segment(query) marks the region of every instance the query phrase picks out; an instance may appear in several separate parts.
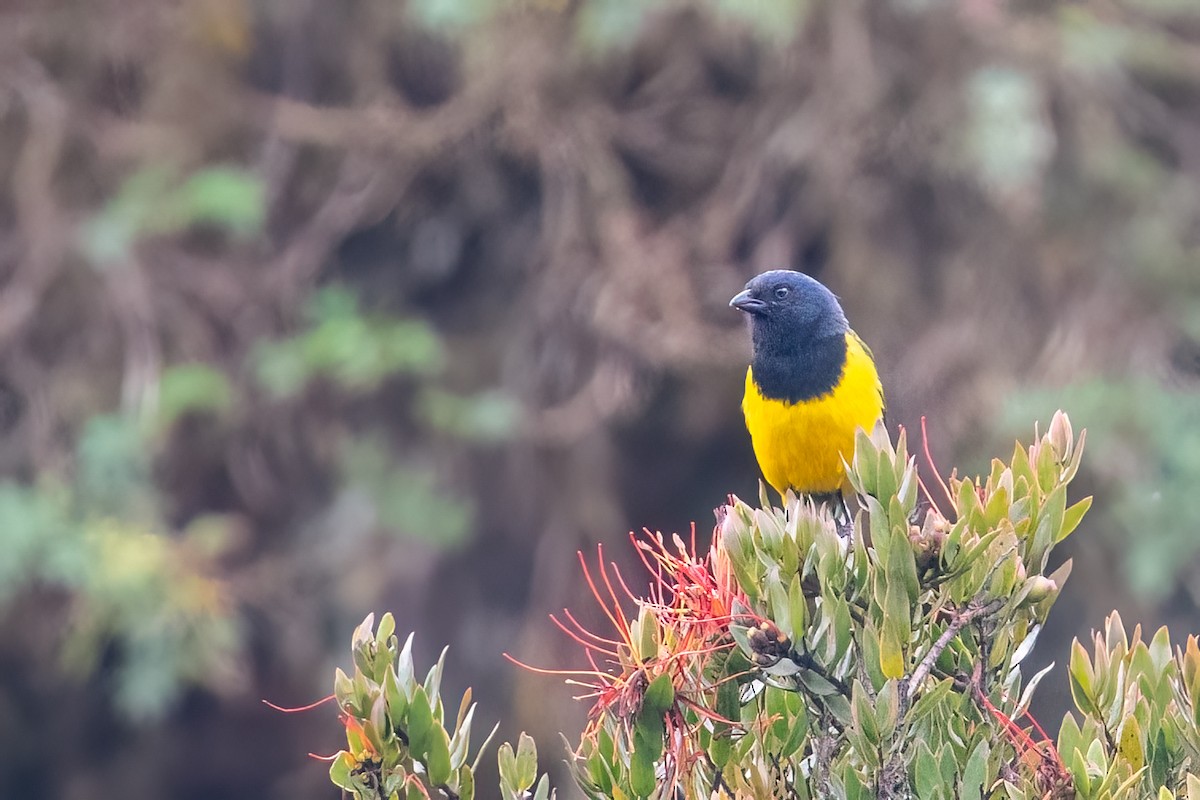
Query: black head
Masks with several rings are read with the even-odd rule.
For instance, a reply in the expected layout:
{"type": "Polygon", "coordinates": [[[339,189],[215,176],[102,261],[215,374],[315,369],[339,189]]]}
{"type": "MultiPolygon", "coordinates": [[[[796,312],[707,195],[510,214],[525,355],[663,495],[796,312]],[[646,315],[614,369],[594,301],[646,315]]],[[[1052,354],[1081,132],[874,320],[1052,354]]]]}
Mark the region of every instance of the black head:
{"type": "Polygon", "coordinates": [[[753,342],[753,376],[760,390],[767,397],[793,402],[820,396],[831,390],[840,378],[846,357],[846,335],[848,324],[836,297],[817,280],[798,272],[787,270],[772,270],[756,276],[730,302],[730,306],[746,312],[750,316],[753,342]]]}
{"type": "Polygon", "coordinates": [[[849,328],[838,299],[820,282],[802,273],[789,270],[771,270],[758,275],[747,283],[745,289],[730,301],[730,305],[751,315],[757,341],[760,331],[776,333],[776,337],[799,343],[843,335],[849,328]]]}

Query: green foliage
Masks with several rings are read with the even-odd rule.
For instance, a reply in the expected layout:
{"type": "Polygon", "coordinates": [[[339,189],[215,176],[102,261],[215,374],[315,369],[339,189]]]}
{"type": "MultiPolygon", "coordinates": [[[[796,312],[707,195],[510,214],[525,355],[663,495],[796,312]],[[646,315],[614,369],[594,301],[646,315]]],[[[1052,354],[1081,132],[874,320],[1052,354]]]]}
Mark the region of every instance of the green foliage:
{"type": "MultiPolygon", "coordinates": [[[[1072,796],[1072,785],[1097,774],[1095,798],[1178,787],[1190,763],[1176,742],[1191,740],[1195,722],[1153,723],[1149,715],[1176,713],[1191,684],[1172,689],[1158,677],[1138,690],[1160,704],[1144,708],[1138,731],[1167,735],[1166,744],[1142,749],[1173,771],[1121,771],[1099,727],[1086,725],[1070,739],[1069,765],[1019,723],[1044,672],[1026,680],[1018,667],[1069,573],[1070,563],[1047,575],[1050,554],[1080,523],[1091,499],[1068,505],[1065,490],[1079,468],[1083,445],[1060,412],[1042,439],[977,479],[951,478],[942,488],[952,504],[953,520],[934,508],[918,515],[919,480],[903,434],[894,448],[882,430],[860,435],[849,477],[864,512],[842,531],[827,511],[789,493],[782,508],[754,508],[738,500],[723,509],[709,557],[703,561],[676,537],[673,548],[660,535],[638,545],[661,588],[638,600],[637,617],[626,619],[606,565],[585,576],[617,631],[604,637],[581,630],[575,639],[601,659],[594,673],[569,673],[596,698],[589,724],[569,763],[578,786],[590,798],[703,798],[726,795],[742,798],[1036,798],[1072,796]]],[[[359,797],[389,797],[434,771],[430,764],[418,771],[443,716],[414,685],[408,646],[397,654],[388,616],[374,636],[368,619],[355,635],[355,678],[339,673],[335,684],[340,707],[347,713],[350,747],[334,762],[333,781],[359,797]],[[409,685],[394,701],[385,697],[388,681],[409,685]]],[[[500,771],[504,797],[524,798],[536,779],[536,752],[524,737],[518,749],[501,749],[500,771]]],[[[1083,684],[1082,709],[1121,716],[1124,684],[1103,695],[1111,684],[1073,658],[1072,680],[1083,684]]],[[[1159,642],[1146,651],[1160,667],[1169,659],[1169,646],[1159,642]]],[[[1119,754],[1129,763],[1138,757],[1131,733],[1119,754]]],[[[550,788],[543,778],[534,795],[546,798],[550,788]]],[[[440,664],[425,685],[440,683],[440,664]]]]}
{"type": "MultiPolygon", "coordinates": [[[[483,743],[473,761],[468,761],[474,709],[469,688],[463,695],[451,730],[441,688],[446,651],[422,681],[418,679],[412,657],[412,634],[401,647],[395,634],[393,615],[384,613],[376,630],[373,615],[369,615],[355,632],[352,642],[353,676],[337,669],[334,685],[334,697],[345,725],[348,745],[332,759],[330,780],[355,800],[414,800],[441,795],[467,800],[474,798],[479,756],[488,742],[483,743]]],[[[537,779],[536,750],[531,739],[523,734],[516,752],[507,742],[501,747],[499,756],[502,796],[507,800],[530,797],[527,793],[537,779]]],[[[553,797],[544,775],[532,796],[537,800],[553,797]]]]}
{"type": "MultiPolygon", "coordinates": [[[[468,395],[447,391],[437,381],[445,366],[445,347],[441,337],[421,320],[363,313],[354,294],[334,286],[317,291],[305,314],[306,326],[294,336],[260,344],[251,358],[256,378],[275,402],[297,401],[311,383],[324,380],[350,396],[372,393],[389,380],[405,381],[412,386],[412,404],[405,413],[429,431],[473,443],[490,443],[508,438],[519,423],[519,406],[508,396],[493,390],[468,395]]],[[[469,500],[447,492],[429,454],[409,452],[393,456],[386,431],[374,431],[370,436],[345,434],[340,441],[338,467],[344,488],[369,502],[378,522],[388,530],[452,547],[467,540],[475,514],[469,500]]]]}
{"type": "Polygon", "coordinates": [[[516,752],[507,741],[500,746],[498,754],[498,765],[501,795],[504,800],[547,800],[555,795],[550,788],[548,776],[543,774],[539,780],[537,770],[537,752],[534,740],[526,734],[522,732],[516,752]]]}
{"type": "MultiPolygon", "coordinates": [[[[102,653],[116,653],[115,699],[132,719],[161,716],[187,684],[217,686],[230,675],[240,649],[240,604],[228,584],[217,576],[216,563],[229,542],[229,521],[219,516],[200,517],[178,531],[169,524],[152,468],[177,422],[189,415],[207,416],[231,426],[262,397],[223,371],[206,363],[168,365],[159,376],[156,394],[143,415],[97,415],[83,423],[71,469],[47,473],[31,484],[0,483],[0,595],[5,600],[35,585],[59,588],[71,599],[71,622],[61,645],[65,665],[81,676],[99,669],[102,653]]],[[[251,358],[252,371],[275,403],[302,403],[302,391],[311,381],[326,380],[350,396],[375,391],[388,378],[406,378],[414,384],[413,402],[400,412],[432,433],[485,444],[505,438],[519,421],[514,402],[494,391],[473,395],[448,392],[434,381],[444,362],[442,339],[424,322],[361,314],[353,294],[333,288],[318,292],[307,313],[307,327],[293,337],[262,345],[251,358]]],[[[408,450],[397,456],[385,444],[390,434],[380,430],[369,436],[340,431],[330,466],[346,493],[367,501],[380,529],[453,547],[467,540],[475,518],[471,503],[445,490],[435,455],[408,450]]],[[[233,177],[218,172],[184,182],[178,202],[204,219],[209,195],[237,182],[233,177]]],[[[165,176],[139,178],[113,205],[117,210],[164,200],[165,176]]],[[[180,217],[174,212],[152,223],[130,211],[113,211],[117,218],[137,218],[144,233],[180,217]]]]}
{"type": "Polygon", "coordinates": [[[1103,632],[1095,632],[1092,655],[1078,640],[1074,643],[1069,665],[1071,692],[1082,721],[1068,715],[1059,731],[1058,750],[1071,771],[1078,798],[1137,798],[1153,796],[1156,787],[1159,797],[1200,797],[1200,653],[1195,636],[1189,636],[1185,648],[1172,649],[1167,628],[1160,628],[1149,642],[1142,641],[1140,625],[1128,637],[1118,614],[1114,612],[1107,621],[1103,632]]]}
{"type": "MultiPolygon", "coordinates": [[[[528,4],[518,7],[543,13],[574,13],[576,40],[592,52],[603,53],[632,43],[649,16],[677,9],[684,4],[667,0],[589,0],[571,5],[562,0],[534,0],[528,4]]],[[[790,40],[813,4],[808,0],[777,0],[747,3],[734,0],[703,0],[699,4],[718,17],[737,22],[765,41],[781,44],[790,40]]],[[[501,0],[417,0],[407,5],[408,12],[421,24],[433,30],[459,33],[481,24],[506,11],[512,11],[515,4],[501,0]]]]}
{"type": "MultiPolygon", "coordinates": [[[[1144,643],[1139,627],[1129,637],[1116,613],[1095,637],[1092,654],[1076,641],[1067,669],[1079,719],[1068,713],[1054,743],[1026,713],[1043,672],[1026,679],[1019,666],[1062,587],[1071,563],[1047,575],[1051,552],[1080,524],[1091,498],[1068,505],[1065,491],[1079,468],[1084,443],[1060,411],[1040,440],[1027,449],[1018,444],[1009,463],[995,460],[987,476],[938,482],[953,510],[952,519],[933,506],[918,514],[919,479],[903,433],[894,447],[880,427],[870,437],[860,432],[849,477],[863,511],[842,529],[825,509],[788,493],[783,507],[754,508],[736,499],[721,514],[710,555],[703,561],[676,536],[673,548],[660,535],[638,545],[661,588],[638,600],[637,617],[626,619],[605,563],[584,575],[617,632],[601,637],[580,628],[575,640],[608,661],[593,673],[572,672],[572,683],[592,687],[596,703],[570,763],[577,784],[589,798],[921,798],[1071,798],[1200,798],[1200,647],[1195,636],[1173,651],[1165,627],[1144,643]]],[[[471,796],[475,773],[465,768],[464,700],[453,737],[442,728],[439,662],[421,687],[414,679],[409,643],[398,652],[389,615],[374,634],[370,616],[354,635],[355,677],[338,672],[335,687],[351,743],[330,772],[335,783],[359,798],[415,797],[441,785],[450,796],[471,796]]],[[[547,778],[537,781],[536,749],[524,734],[517,749],[504,744],[498,757],[503,797],[551,797],[547,778]]]]}
{"type": "Polygon", "coordinates": [[[48,477],[36,485],[0,484],[0,547],[6,554],[0,562],[0,600],[34,585],[63,590],[70,597],[70,613],[61,648],[65,667],[83,676],[97,668],[101,655],[111,648],[116,656],[114,690],[117,706],[130,718],[143,719],[161,716],[186,684],[220,685],[229,675],[240,644],[240,628],[226,584],[214,575],[212,562],[224,550],[225,528],[221,518],[202,519],[182,531],[171,531],[162,517],[156,492],[149,478],[148,445],[138,424],[124,417],[98,417],[88,422],[79,444],[73,479],[66,482],[48,477]]]}
{"type": "MultiPolygon", "coordinates": [[[[1096,95],[1083,103],[1068,154],[1077,167],[1054,176],[1046,207],[1062,241],[1078,235],[1094,242],[1080,261],[1089,267],[1070,281],[1091,287],[1114,279],[1119,300],[1099,311],[1091,330],[1119,321],[1121,346],[1105,343],[1093,357],[1096,375],[1076,375],[1065,385],[1035,386],[1013,398],[1006,414],[1010,426],[1054,406],[1069,406],[1101,443],[1091,462],[1090,474],[1101,479],[1106,500],[1097,528],[1109,533],[1130,587],[1146,600],[1158,600],[1187,582],[1180,579],[1198,551],[1195,527],[1200,501],[1192,489],[1200,475],[1196,436],[1200,405],[1194,387],[1197,345],[1200,340],[1200,251],[1194,245],[1194,232],[1200,208],[1194,177],[1179,171],[1173,157],[1153,139],[1138,135],[1105,93],[1114,82],[1126,81],[1172,93],[1194,79],[1195,69],[1187,65],[1189,44],[1164,21],[1197,8],[1193,2],[1134,2],[1138,13],[1117,19],[1083,3],[1058,9],[1056,28],[1069,79],[1096,86],[1096,95]],[[1120,303],[1128,300],[1153,310],[1140,320],[1125,316],[1120,303]],[[1177,375],[1164,382],[1169,352],[1177,375]],[[1147,370],[1145,353],[1163,355],[1147,370]]],[[[1075,103],[1088,94],[1068,90],[1075,103]]]]}
{"type": "MultiPolygon", "coordinates": [[[[629,662],[651,683],[668,678],[677,701],[651,713],[675,732],[655,749],[643,744],[656,730],[643,719],[651,692],[644,692],[631,749],[620,729],[632,723],[616,702],[601,708],[602,718],[580,743],[574,774],[588,797],[668,797],[676,788],[697,799],[725,791],[739,798],[812,797],[980,797],[1001,788],[1012,797],[1041,797],[1066,790],[1070,778],[1053,763],[1022,765],[1040,752],[1014,732],[1040,675],[1025,683],[1017,666],[1058,594],[1070,565],[1047,575],[1050,552],[1076,528],[1089,502],[1066,504],[1066,490],[1082,455],[1065,417],[1058,416],[1046,437],[1027,450],[1018,446],[1009,465],[996,460],[986,478],[948,481],[954,508],[953,522],[933,508],[917,525],[918,478],[902,436],[894,449],[882,431],[860,436],[850,477],[863,510],[845,538],[827,512],[789,494],[783,508],[754,508],[737,500],[725,511],[710,558],[717,594],[725,587],[731,618],[708,618],[709,634],[681,655],[677,641],[704,621],[703,607],[677,600],[661,606],[641,601],[657,621],[651,643],[630,648],[629,662]],[[664,781],[648,784],[638,778],[643,749],[651,754],[664,781]],[[723,585],[720,575],[732,575],[736,583],[723,585]]],[[[694,568],[675,572],[695,582],[694,568]]]]}
{"type": "Polygon", "coordinates": [[[199,363],[189,363],[169,367],[165,369],[159,379],[156,415],[156,422],[161,430],[165,430],[183,416],[194,413],[208,413],[221,417],[233,409],[235,397],[233,386],[224,374],[210,365],[199,363]]]}
{"type": "Polygon", "coordinates": [[[123,415],[100,415],[87,420],[77,445],[74,505],[81,513],[149,520],[156,517],[158,501],[150,481],[150,454],[143,428],[136,419],[123,415]]]}
{"type": "Polygon", "coordinates": [[[573,761],[575,778],[588,797],[793,798],[1124,798],[1200,796],[1200,647],[1189,637],[1186,649],[1172,652],[1165,628],[1148,644],[1127,636],[1114,614],[1090,657],[1077,642],[1069,668],[1073,695],[1084,720],[1065,719],[1057,745],[1039,738],[1040,728],[1020,725],[1043,672],[1026,680],[1018,667],[1061,588],[1071,564],[1047,575],[1050,553],[1079,525],[1091,498],[1068,505],[1065,491],[1078,469],[1083,446],[1060,411],[1041,440],[1027,449],[1018,445],[1009,463],[995,460],[987,477],[949,480],[942,488],[952,504],[952,520],[933,507],[921,518],[917,511],[918,479],[902,434],[894,449],[882,431],[860,436],[849,477],[864,511],[844,533],[822,508],[788,494],[783,508],[756,508],[737,500],[724,511],[706,568],[679,543],[676,556],[658,540],[659,576],[667,590],[640,601],[638,619],[627,622],[596,592],[619,631],[618,647],[587,646],[610,657],[610,670],[596,673],[599,700],[573,761]]]}
{"type": "Polygon", "coordinates": [[[1032,184],[1040,175],[1044,164],[1052,152],[1054,140],[1046,118],[1038,82],[1032,74],[1006,67],[993,66],[980,69],[971,78],[966,88],[970,111],[966,131],[967,152],[983,183],[1001,190],[1015,190],[1032,184]]]}
{"type": "Polygon", "coordinates": [[[458,546],[467,540],[474,520],[474,509],[468,498],[459,497],[443,489],[434,473],[428,469],[394,461],[387,450],[376,439],[356,438],[344,444],[342,460],[342,476],[347,485],[367,498],[378,516],[379,523],[387,529],[406,536],[424,539],[446,546],[458,546]]]}
{"type": "Polygon", "coordinates": [[[444,356],[440,339],[430,327],[419,320],[372,317],[361,313],[354,295],[342,289],[330,287],[317,292],[307,309],[308,328],[290,338],[260,344],[253,361],[259,382],[276,398],[295,396],[313,379],[325,379],[346,390],[362,392],[377,388],[383,380],[397,374],[425,376],[435,374],[442,368],[444,356]]]}
{"type": "Polygon", "coordinates": [[[741,22],[765,40],[782,44],[790,40],[814,4],[810,0],[781,0],[769,3],[748,3],[735,0],[708,0],[717,14],[741,22]]]}
{"type": "Polygon", "coordinates": [[[479,23],[499,12],[501,5],[500,0],[415,0],[406,6],[407,11],[422,24],[432,29],[441,30],[457,31],[479,23]]]}
{"type": "Polygon", "coordinates": [[[143,168],[131,175],[108,203],[84,228],[82,242],[83,251],[95,265],[103,267],[124,261],[139,240],[148,236],[161,236],[179,232],[200,224],[211,225],[239,237],[251,236],[261,228],[265,215],[264,189],[258,178],[238,168],[215,166],[202,169],[181,180],[176,172],[166,167],[156,166],[143,168]]]}
{"type": "Polygon", "coordinates": [[[473,395],[462,395],[429,386],[418,395],[416,410],[419,418],[432,428],[466,440],[493,442],[509,438],[520,420],[520,408],[512,398],[498,391],[487,391],[473,395]]]}

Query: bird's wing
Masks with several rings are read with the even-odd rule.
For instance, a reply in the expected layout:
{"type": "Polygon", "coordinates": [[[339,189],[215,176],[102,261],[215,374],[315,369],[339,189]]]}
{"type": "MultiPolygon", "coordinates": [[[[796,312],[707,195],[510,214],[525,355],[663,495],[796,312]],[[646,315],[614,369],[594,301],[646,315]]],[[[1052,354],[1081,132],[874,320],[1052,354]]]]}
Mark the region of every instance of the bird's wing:
{"type": "MultiPolygon", "coordinates": [[[[882,384],[878,374],[878,368],[876,364],[876,385],[881,405],[881,418],[886,427],[886,414],[887,406],[882,384]]],[[[850,329],[849,333],[861,347],[871,361],[874,366],[876,363],[872,351],[856,332],[850,329]]]]}

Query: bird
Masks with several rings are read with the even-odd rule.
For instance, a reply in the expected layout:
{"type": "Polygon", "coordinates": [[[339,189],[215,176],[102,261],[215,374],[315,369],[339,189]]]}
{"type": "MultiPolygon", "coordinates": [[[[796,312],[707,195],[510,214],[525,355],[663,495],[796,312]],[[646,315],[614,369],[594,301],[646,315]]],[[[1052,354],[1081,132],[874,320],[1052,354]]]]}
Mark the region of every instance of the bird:
{"type": "Polygon", "coordinates": [[[789,489],[821,501],[836,499],[846,511],[842,491],[847,484],[843,462],[853,458],[857,429],[871,430],[885,415],[886,403],[872,351],[850,327],[837,297],[819,281],[799,271],[779,269],[764,272],[752,278],[728,304],[749,316],[753,355],[747,372],[742,408],[756,458],[767,483],[782,495],[789,489]]]}

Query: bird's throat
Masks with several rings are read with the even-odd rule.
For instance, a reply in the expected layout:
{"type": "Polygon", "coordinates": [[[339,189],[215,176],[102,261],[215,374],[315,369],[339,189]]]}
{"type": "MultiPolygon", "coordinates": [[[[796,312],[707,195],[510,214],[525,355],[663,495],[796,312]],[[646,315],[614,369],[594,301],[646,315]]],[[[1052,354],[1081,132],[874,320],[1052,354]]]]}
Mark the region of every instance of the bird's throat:
{"type": "Polygon", "coordinates": [[[821,397],[832,392],[840,380],[846,364],[847,348],[845,333],[797,344],[761,335],[756,330],[752,367],[753,379],[760,393],[766,398],[788,403],[797,403],[821,397]]]}

